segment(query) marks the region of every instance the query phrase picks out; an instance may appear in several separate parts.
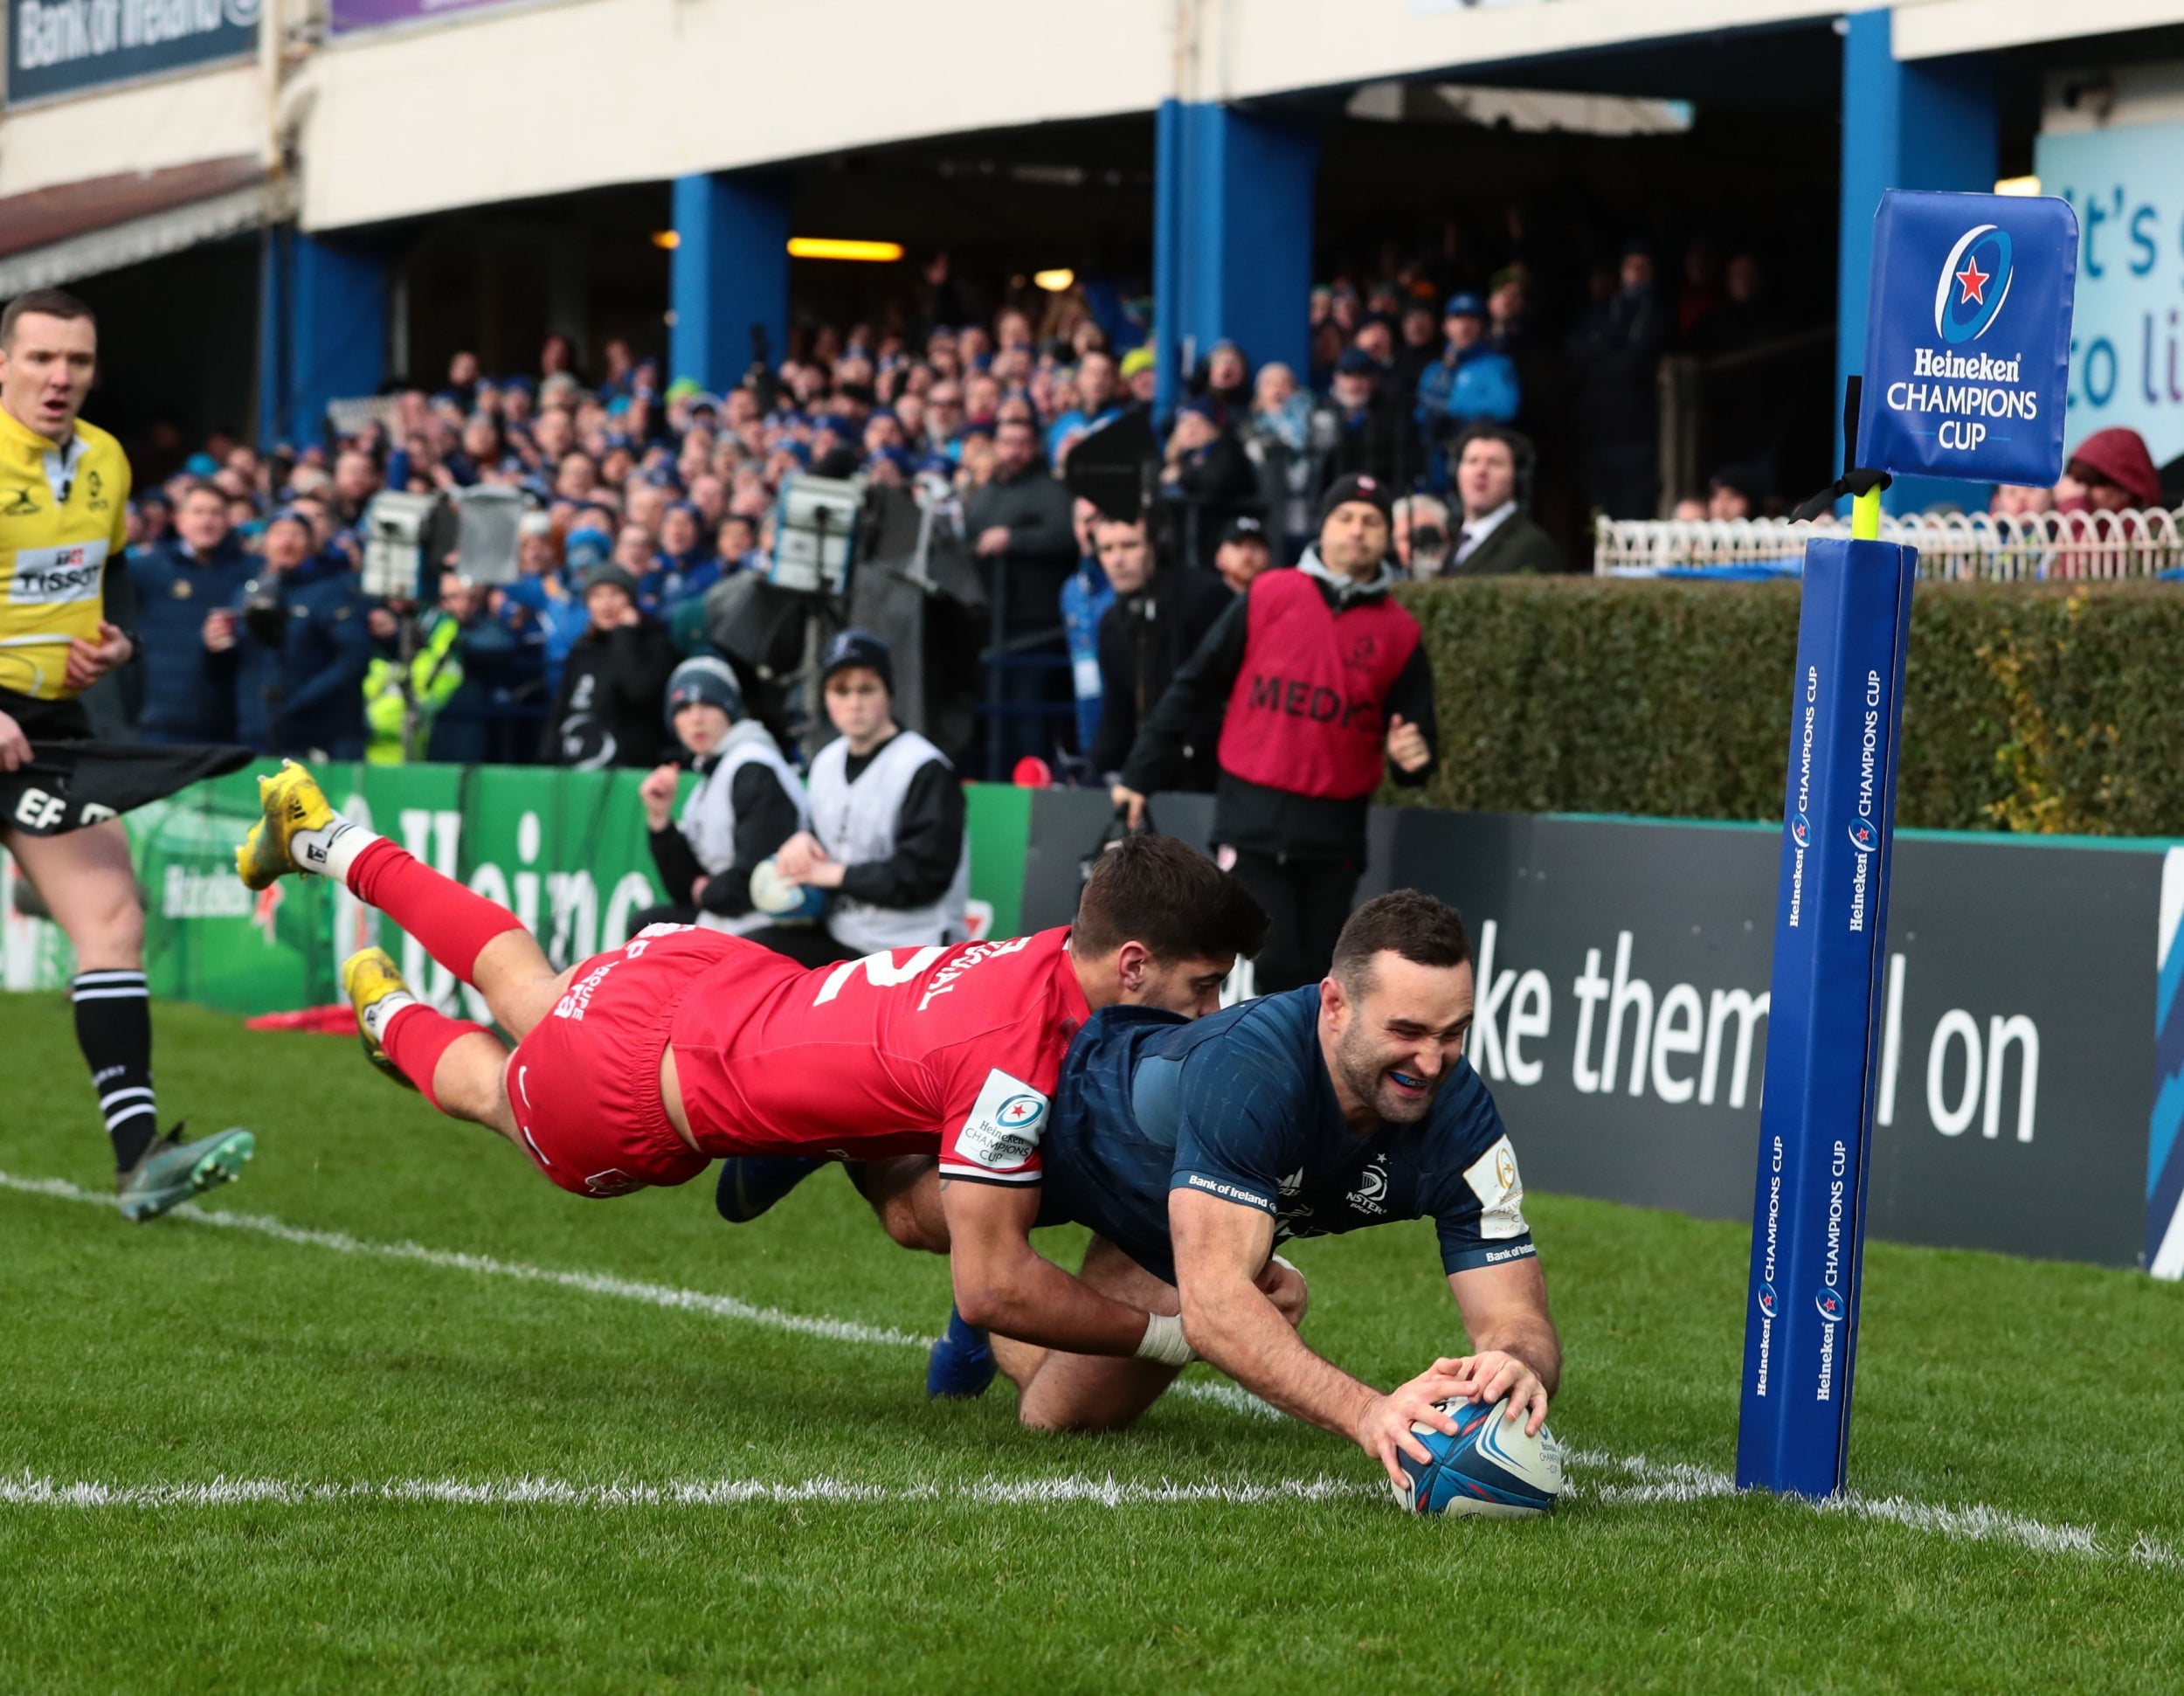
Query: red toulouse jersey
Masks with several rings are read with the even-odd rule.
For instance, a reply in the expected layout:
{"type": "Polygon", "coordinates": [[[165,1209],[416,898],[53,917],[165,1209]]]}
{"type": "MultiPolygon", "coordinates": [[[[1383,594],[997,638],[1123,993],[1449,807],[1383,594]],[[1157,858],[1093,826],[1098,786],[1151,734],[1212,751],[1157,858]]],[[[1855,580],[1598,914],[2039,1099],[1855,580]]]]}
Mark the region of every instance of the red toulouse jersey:
{"type": "Polygon", "coordinates": [[[854,1159],[894,1153],[937,1153],[943,1176],[1005,1184],[1039,1181],[1039,1148],[1061,1059],[1089,1012],[1067,950],[1067,927],[1005,940],[885,952],[812,972],[758,975],[716,968],[717,983],[699,984],[674,1017],[671,1039],[684,1104],[695,1143],[709,1155],[792,1154],[854,1159]]]}

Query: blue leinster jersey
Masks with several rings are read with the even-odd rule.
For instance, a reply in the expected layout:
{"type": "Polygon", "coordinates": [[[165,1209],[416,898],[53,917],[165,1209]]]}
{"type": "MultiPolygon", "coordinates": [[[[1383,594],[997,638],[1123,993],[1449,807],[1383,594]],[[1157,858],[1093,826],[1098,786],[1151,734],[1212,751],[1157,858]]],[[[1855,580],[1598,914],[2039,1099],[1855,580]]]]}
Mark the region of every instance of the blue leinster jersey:
{"type": "Polygon", "coordinates": [[[1451,1273],[1533,1256],[1515,1156],[1490,1094],[1467,1062],[1459,1062],[1423,1122],[1354,1135],[1342,1116],[1317,1037],[1320,989],[1315,985],[1252,1000],[1194,1022],[1147,1008],[1113,1006],[1095,1014],[1075,1040],[1062,1067],[1049,1128],[1040,1142],[1046,1178],[1042,1223],[1072,1219],[1098,1231],[1162,1279],[1174,1282],[1167,1207],[1171,1189],[1189,1187],[1275,1216],[1277,1240],[1345,1232],[1372,1224],[1429,1216],[1435,1221],[1444,1266],[1451,1273]]]}

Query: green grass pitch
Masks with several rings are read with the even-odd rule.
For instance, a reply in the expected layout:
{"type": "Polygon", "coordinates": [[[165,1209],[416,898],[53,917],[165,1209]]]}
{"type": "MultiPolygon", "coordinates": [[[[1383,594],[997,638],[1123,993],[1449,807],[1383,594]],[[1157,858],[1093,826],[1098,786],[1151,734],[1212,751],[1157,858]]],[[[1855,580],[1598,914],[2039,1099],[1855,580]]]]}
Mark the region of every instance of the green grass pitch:
{"type": "MultiPolygon", "coordinates": [[[[1354,1447],[1209,1395],[1168,1399],[1133,1433],[1091,1439],[1021,1432],[1005,1383],[972,1405],[927,1403],[916,1346],[946,1313],[945,1267],[888,1245],[838,1176],[824,1173],[757,1226],[724,1228],[704,1183],[602,1203],[564,1196],[489,1134],[443,1122],[327,1036],[259,1035],[188,1007],[156,1009],[162,1104],[201,1131],[245,1123],[260,1135],[258,1160],[206,1210],[280,1220],[305,1236],[174,1219],[141,1229],[31,1181],[107,1187],[107,1156],[59,997],[0,997],[0,1690],[1038,1691],[2152,1690],[2183,1685],[2184,1289],[2081,1268],[1879,1246],[1870,1250],[1852,1471],[1866,1506],[1843,1512],[1729,1494],[1745,1296],[1742,1229],[1550,1196],[1531,1208],[1569,1360],[1554,1426],[1579,1456],[1571,1497],[1549,1521],[1425,1522],[1399,1514],[1354,1447]],[[630,1298],[636,1284],[735,1298],[680,1305],[630,1298]],[[842,1336],[784,1327],[778,1313],[847,1322],[842,1336]],[[514,1266],[598,1275],[620,1284],[508,1276],[514,1266]]],[[[1462,1340],[1425,1224],[1300,1245],[1316,1346],[1385,1386],[1462,1340]]]]}

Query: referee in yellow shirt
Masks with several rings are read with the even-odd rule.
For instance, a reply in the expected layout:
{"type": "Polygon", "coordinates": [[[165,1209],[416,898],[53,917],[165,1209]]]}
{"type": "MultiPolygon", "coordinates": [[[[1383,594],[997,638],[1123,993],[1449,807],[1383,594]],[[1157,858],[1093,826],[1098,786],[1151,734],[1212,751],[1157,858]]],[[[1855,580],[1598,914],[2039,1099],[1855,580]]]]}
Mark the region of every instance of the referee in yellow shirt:
{"type": "Polygon", "coordinates": [[[251,1133],[238,1129],[190,1143],[158,1135],[141,910],[129,842],[117,814],[200,775],[243,764],[244,751],[110,748],[93,744],[80,692],[134,657],[134,638],[107,614],[121,585],[130,471],[118,441],[78,416],[96,374],[97,324],[88,307],[58,289],[20,295],[0,314],[0,841],[74,946],[78,972],[71,985],[76,1031],[115,1153],[121,1211],[133,1220],[149,1219],[238,1173],[252,1151],[251,1133]]]}

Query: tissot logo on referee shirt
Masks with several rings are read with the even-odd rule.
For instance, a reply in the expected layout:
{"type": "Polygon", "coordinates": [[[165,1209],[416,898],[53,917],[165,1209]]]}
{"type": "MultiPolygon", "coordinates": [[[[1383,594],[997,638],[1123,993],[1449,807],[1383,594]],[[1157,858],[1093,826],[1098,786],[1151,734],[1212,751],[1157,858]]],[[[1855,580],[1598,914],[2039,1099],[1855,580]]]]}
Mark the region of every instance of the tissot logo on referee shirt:
{"type": "Polygon", "coordinates": [[[100,594],[108,544],[102,540],[58,547],[20,549],[16,554],[7,597],[13,605],[52,605],[93,599],[100,594]]]}

